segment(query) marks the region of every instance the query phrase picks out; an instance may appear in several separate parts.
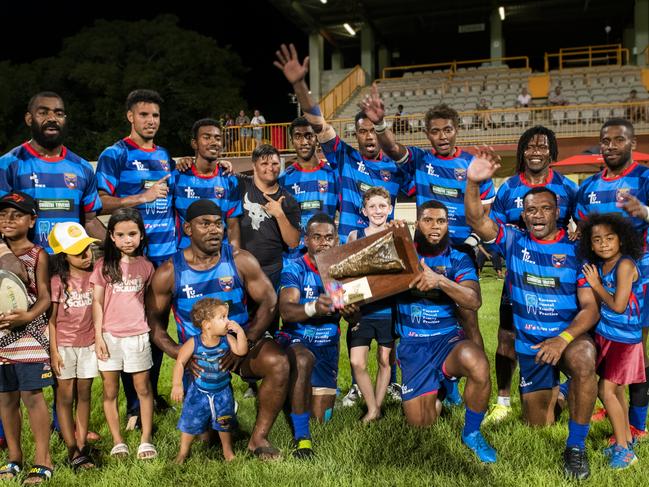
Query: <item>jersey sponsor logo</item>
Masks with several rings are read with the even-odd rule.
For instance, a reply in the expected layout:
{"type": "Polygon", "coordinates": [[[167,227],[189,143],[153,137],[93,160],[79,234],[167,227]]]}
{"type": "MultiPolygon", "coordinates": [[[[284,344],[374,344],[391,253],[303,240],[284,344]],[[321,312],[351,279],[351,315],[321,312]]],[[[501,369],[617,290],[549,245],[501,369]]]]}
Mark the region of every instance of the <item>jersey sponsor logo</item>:
{"type": "Polygon", "coordinates": [[[263,206],[261,204],[252,202],[249,198],[247,192],[244,196],[244,203],[243,208],[247,211],[249,216],[251,220],[251,225],[254,230],[259,230],[261,224],[265,219],[269,219],[270,217],[263,206]]]}
{"type": "Polygon", "coordinates": [[[64,173],[64,182],[66,186],[70,189],[76,189],[78,184],[78,182],[77,175],[72,173],[64,173]]]}
{"type": "Polygon", "coordinates": [[[232,290],[234,286],[234,280],[233,276],[226,276],[224,277],[219,277],[218,280],[220,286],[223,291],[228,292],[232,291],[232,290]]]}
{"type": "Polygon", "coordinates": [[[34,187],[37,188],[44,188],[45,186],[44,184],[40,184],[38,175],[34,172],[33,171],[29,178],[32,182],[34,187]]]}
{"type": "Polygon", "coordinates": [[[315,297],[315,293],[313,288],[309,285],[305,286],[307,287],[304,287],[305,298],[310,299],[316,298],[315,297]]]}
{"type": "Polygon", "coordinates": [[[141,171],[147,170],[146,169],[144,165],[141,161],[137,160],[133,160],[132,163],[136,170],[141,171]]]}
{"type": "Polygon", "coordinates": [[[321,193],[326,193],[328,190],[328,181],[324,180],[319,180],[317,181],[318,187],[318,191],[321,193]]]}
{"type": "Polygon", "coordinates": [[[299,195],[305,193],[297,183],[294,183],[291,187],[293,190],[295,195],[299,195]]]}
{"type": "Polygon", "coordinates": [[[39,236],[41,242],[47,242],[51,227],[51,222],[44,220],[39,219],[38,222],[38,226],[37,228],[39,236]]]}
{"type": "Polygon", "coordinates": [[[532,381],[527,381],[522,375],[521,377],[520,384],[520,388],[528,387],[534,384],[533,383],[532,381]]]}
{"type": "Polygon", "coordinates": [[[629,188],[618,188],[615,195],[615,199],[617,203],[622,204],[627,200],[628,196],[631,196],[631,189],[629,188]]]}
{"type": "Polygon", "coordinates": [[[380,174],[381,178],[384,182],[388,182],[392,179],[392,175],[390,171],[388,170],[380,170],[380,174]]]}
{"type": "Polygon", "coordinates": [[[423,308],[417,305],[411,305],[411,321],[413,324],[416,323],[421,323],[422,318],[423,314],[423,308]]]}
{"type": "Polygon", "coordinates": [[[527,313],[532,314],[537,314],[538,306],[538,297],[536,294],[532,294],[524,293],[526,309],[527,313]]]}
{"type": "Polygon", "coordinates": [[[591,191],[588,195],[589,200],[589,204],[599,204],[602,202],[597,199],[597,193],[593,191],[591,191]]]}
{"type": "Polygon", "coordinates": [[[372,187],[371,185],[364,183],[359,181],[358,183],[357,181],[357,187],[360,193],[363,194],[372,187]]]}
{"type": "Polygon", "coordinates": [[[431,183],[430,188],[431,192],[435,195],[450,198],[458,198],[460,194],[459,190],[455,188],[450,188],[432,184],[431,183]]]}
{"type": "Polygon", "coordinates": [[[555,277],[548,277],[538,276],[524,271],[523,277],[525,283],[531,286],[537,287],[557,289],[560,285],[559,279],[555,277]]]}
{"type": "Polygon", "coordinates": [[[567,258],[567,254],[552,254],[552,259],[551,257],[552,264],[555,268],[559,268],[564,266],[566,264],[567,258]]]}
{"type": "Polygon", "coordinates": [[[433,165],[429,163],[427,165],[426,163],[427,174],[430,176],[439,177],[439,176],[436,172],[435,174],[435,169],[433,165]]]}
{"type": "Polygon", "coordinates": [[[74,208],[74,203],[72,199],[52,199],[38,198],[38,203],[39,211],[70,211],[74,208]]]}
{"type": "Polygon", "coordinates": [[[454,175],[457,181],[465,181],[466,179],[467,170],[463,168],[454,168],[454,175]]]}
{"type": "Polygon", "coordinates": [[[357,163],[357,167],[358,171],[366,175],[370,175],[369,174],[363,161],[358,161],[357,163]]]}
{"type": "Polygon", "coordinates": [[[216,186],[214,188],[214,194],[216,198],[221,199],[225,196],[225,189],[224,187],[216,186]]]}
{"type": "Polygon", "coordinates": [[[530,251],[526,248],[522,248],[524,249],[521,249],[521,257],[523,262],[535,265],[536,263],[532,260],[531,259],[531,255],[530,251]]]}
{"type": "Polygon", "coordinates": [[[517,208],[523,208],[523,198],[519,196],[520,197],[515,198],[514,201],[516,205],[517,208]]]}
{"type": "Polygon", "coordinates": [[[161,160],[159,161],[162,168],[165,172],[169,172],[169,164],[167,160],[161,160]]]}
{"type": "Polygon", "coordinates": [[[186,198],[191,199],[197,199],[199,198],[192,187],[187,187],[184,189],[185,195],[186,193],[186,198]]]}
{"type": "Polygon", "coordinates": [[[202,297],[202,293],[197,293],[191,285],[190,287],[187,283],[180,291],[184,292],[187,299],[192,299],[200,297],[202,297]]]}
{"type": "Polygon", "coordinates": [[[314,210],[321,210],[322,208],[322,202],[318,200],[312,200],[308,201],[304,201],[300,203],[301,210],[305,211],[314,210]]]}

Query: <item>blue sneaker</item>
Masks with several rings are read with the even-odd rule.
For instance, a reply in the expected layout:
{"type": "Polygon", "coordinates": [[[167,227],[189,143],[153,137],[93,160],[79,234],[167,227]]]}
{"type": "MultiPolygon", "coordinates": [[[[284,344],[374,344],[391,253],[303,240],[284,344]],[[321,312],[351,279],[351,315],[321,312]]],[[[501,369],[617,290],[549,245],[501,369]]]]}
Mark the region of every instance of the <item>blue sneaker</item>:
{"type": "Polygon", "coordinates": [[[608,446],[603,449],[603,453],[606,458],[611,458],[613,455],[615,448],[618,445],[614,443],[614,444],[608,446]]]}
{"type": "Polygon", "coordinates": [[[473,451],[481,462],[486,463],[495,463],[497,458],[497,453],[495,449],[489,445],[479,430],[477,430],[467,436],[462,435],[462,440],[465,445],[473,451]]]}
{"type": "Polygon", "coordinates": [[[634,452],[631,448],[626,448],[616,444],[614,446],[612,455],[609,462],[609,466],[614,469],[623,469],[627,468],[636,463],[637,463],[638,459],[634,452]]]}
{"type": "Polygon", "coordinates": [[[462,405],[462,398],[459,392],[458,383],[457,381],[453,381],[445,380],[443,384],[446,389],[446,396],[444,400],[444,403],[449,406],[458,406],[462,405]]]}

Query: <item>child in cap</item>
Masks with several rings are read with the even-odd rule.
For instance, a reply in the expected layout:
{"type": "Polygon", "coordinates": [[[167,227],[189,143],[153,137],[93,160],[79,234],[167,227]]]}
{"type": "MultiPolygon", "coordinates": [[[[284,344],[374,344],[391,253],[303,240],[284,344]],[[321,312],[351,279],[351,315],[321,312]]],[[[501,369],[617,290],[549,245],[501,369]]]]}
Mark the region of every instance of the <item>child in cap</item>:
{"type": "Polygon", "coordinates": [[[85,452],[85,446],[88,430],[93,379],[99,375],[95,350],[95,331],[92,319],[93,286],[89,283],[93,265],[93,257],[91,244],[99,241],[88,236],[83,226],[75,222],[63,222],[55,225],[48,237],[48,241],[55,255],[51,259],[51,286],[52,306],[49,323],[51,364],[57,379],[56,406],[61,433],[68,449],[68,459],[74,470],[91,468],[95,465],[85,452]],[[75,435],[75,420],[73,416],[74,397],[77,397],[76,426],[78,441],[75,435]]]}
{"type": "Polygon", "coordinates": [[[52,477],[53,467],[49,449],[50,423],[48,408],[43,393],[43,388],[54,384],[50,363],[48,329],[46,314],[50,306],[48,257],[43,248],[31,242],[27,235],[36,223],[36,201],[25,193],[11,192],[0,198],[0,230],[9,248],[22,263],[27,274],[26,284],[29,306],[28,310],[16,310],[0,316],[0,412],[5,429],[8,451],[8,461],[0,470],[0,479],[13,479],[22,471],[23,455],[21,444],[21,427],[20,400],[26,407],[35,444],[34,463],[25,480],[27,484],[39,483],[52,477]]]}

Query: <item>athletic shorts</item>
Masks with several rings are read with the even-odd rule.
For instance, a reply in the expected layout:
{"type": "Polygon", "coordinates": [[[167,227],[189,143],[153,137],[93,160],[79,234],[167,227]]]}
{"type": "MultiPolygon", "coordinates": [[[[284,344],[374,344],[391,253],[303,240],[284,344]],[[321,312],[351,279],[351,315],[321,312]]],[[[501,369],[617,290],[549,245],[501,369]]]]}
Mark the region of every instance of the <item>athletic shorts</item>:
{"type": "Polygon", "coordinates": [[[207,392],[202,390],[193,382],[187,390],[183,404],[183,409],[177,426],[180,431],[192,435],[198,435],[205,432],[210,428],[222,432],[231,432],[237,424],[234,408],[234,398],[230,384],[215,392],[207,392]]]}
{"type": "Polygon", "coordinates": [[[514,332],[513,317],[513,307],[510,299],[508,287],[506,280],[504,286],[503,284],[499,309],[499,319],[500,317],[499,327],[504,330],[514,332]]]}
{"type": "Polygon", "coordinates": [[[58,346],[58,351],[63,361],[63,367],[61,367],[61,374],[56,377],[59,379],[65,380],[70,379],[91,379],[99,376],[98,365],[98,361],[95,352],[95,344],[85,347],[63,346],[58,346]]]}
{"type": "Polygon", "coordinates": [[[285,332],[280,331],[276,335],[275,341],[283,348],[287,348],[293,345],[300,344],[304,346],[313,354],[315,359],[311,377],[311,387],[316,388],[322,388],[337,389],[337,382],[339,355],[339,342],[320,346],[315,346],[304,341],[300,338],[285,332]]]}
{"type": "Polygon", "coordinates": [[[625,385],[645,382],[645,368],[643,348],[642,342],[634,344],[622,343],[610,340],[596,333],[595,338],[598,353],[597,360],[597,374],[602,378],[619,385],[625,385]]]}
{"type": "Polygon", "coordinates": [[[402,400],[407,401],[425,395],[437,393],[444,377],[451,379],[444,371],[444,363],[454,347],[465,339],[464,333],[460,328],[450,333],[434,337],[408,340],[404,341],[402,337],[397,347],[397,359],[402,372],[402,400]]]}
{"type": "Polygon", "coordinates": [[[391,346],[397,337],[394,331],[392,320],[393,319],[389,318],[384,320],[365,320],[361,319],[360,323],[354,327],[350,328],[349,339],[349,347],[370,346],[373,339],[380,345],[385,346],[391,346]]]}
{"type": "Polygon", "coordinates": [[[0,392],[35,391],[50,386],[54,385],[54,376],[49,362],[40,362],[36,363],[18,363],[4,364],[0,365],[0,392]]]}
{"type": "Polygon", "coordinates": [[[108,350],[109,357],[106,361],[98,360],[98,367],[99,371],[122,371],[126,373],[136,373],[149,370],[153,364],[149,336],[149,332],[138,335],[127,337],[116,337],[106,332],[102,334],[108,350]]]}
{"type": "Polygon", "coordinates": [[[519,388],[521,394],[529,393],[541,390],[551,389],[559,385],[560,371],[558,367],[543,363],[535,363],[535,356],[531,355],[517,354],[520,370],[520,381],[519,388]]]}

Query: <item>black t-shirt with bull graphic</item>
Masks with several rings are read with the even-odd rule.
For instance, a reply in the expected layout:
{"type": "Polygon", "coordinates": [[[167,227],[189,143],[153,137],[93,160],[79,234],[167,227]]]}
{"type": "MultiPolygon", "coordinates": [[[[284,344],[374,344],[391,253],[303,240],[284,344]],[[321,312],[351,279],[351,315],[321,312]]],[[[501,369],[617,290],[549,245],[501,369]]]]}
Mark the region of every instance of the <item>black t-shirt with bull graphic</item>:
{"type": "MultiPolygon", "coordinates": [[[[284,242],[276,219],[266,212],[264,206],[267,202],[262,191],[255,186],[252,176],[238,175],[243,213],[240,223],[242,248],[252,253],[257,259],[266,275],[274,274],[282,270],[282,253],[289,249],[284,242]]],[[[281,187],[276,193],[267,195],[276,201],[282,196],[286,196],[281,206],[288,220],[296,229],[300,229],[300,208],[298,203],[288,191],[281,187]]]]}

